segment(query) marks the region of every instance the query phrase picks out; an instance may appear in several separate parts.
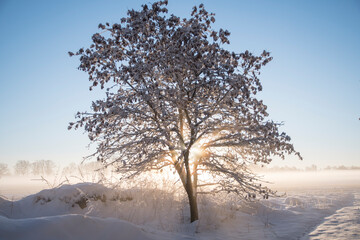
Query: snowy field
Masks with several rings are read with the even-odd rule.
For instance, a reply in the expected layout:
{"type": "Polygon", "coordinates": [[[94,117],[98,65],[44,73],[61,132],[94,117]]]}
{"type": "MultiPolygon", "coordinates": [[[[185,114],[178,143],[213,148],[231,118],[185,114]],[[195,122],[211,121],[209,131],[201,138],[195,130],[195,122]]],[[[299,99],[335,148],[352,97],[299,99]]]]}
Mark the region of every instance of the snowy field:
{"type": "Polygon", "coordinates": [[[351,171],[339,172],[279,173],[267,174],[267,178],[275,183],[272,187],[279,190],[281,197],[253,202],[244,202],[232,195],[206,195],[199,198],[200,221],[189,224],[189,210],[182,189],[178,189],[175,184],[165,184],[161,187],[143,183],[127,188],[120,186],[114,189],[93,183],[79,183],[41,190],[47,186],[41,181],[26,181],[18,182],[10,178],[0,178],[0,239],[27,239],[31,240],[52,239],[66,240],[75,239],[133,239],[137,240],[156,239],[271,239],[325,239],[360,239],[360,174],[351,171]]]}

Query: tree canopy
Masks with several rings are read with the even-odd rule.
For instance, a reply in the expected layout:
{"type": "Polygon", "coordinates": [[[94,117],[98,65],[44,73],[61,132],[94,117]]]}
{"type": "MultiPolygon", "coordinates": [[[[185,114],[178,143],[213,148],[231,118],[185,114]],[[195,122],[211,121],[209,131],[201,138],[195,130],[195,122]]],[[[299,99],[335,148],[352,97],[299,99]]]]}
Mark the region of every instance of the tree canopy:
{"type": "Polygon", "coordinates": [[[198,219],[196,198],[198,194],[208,191],[215,192],[225,191],[237,193],[245,198],[261,195],[266,198],[272,192],[256,181],[256,177],[248,168],[250,163],[266,164],[271,162],[273,156],[284,158],[286,154],[295,154],[302,158],[294,149],[287,134],[279,131],[280,124],[268,119],[267,106],[255,96],[262,88],[259,78],[260,71],[272,58],[267,50],[257,57],[248,51],[237,53],[226,50],[223,46],[229,43],[230,32],[222,29],[216,30],[211,27],[215,21],[214,14],[207,12],[202,4],[194,7],[190,18],[180,18],[168,13],[166,0],[143,6],[141,10],[129,10],[127,16],[121,19],[121,23],[111,24],[98,24],[102,32],[93,34],[91,47],[68,54],[80,56],[80,70],[87,72],[92,83],[91,89],[97,86],[105,88],[106,98],[92,103],[92,112],[78,112],[76,122],[70,124],[69,128],[84,127],[91,141],[97,143],[97,151],[92,155],[105,164],[116,164],[119,171],[129,178],[146,171],[172,166],[177,171],[189,198],[192,222],[198,219]],[[205,174],[210,174],[213,180],[202,178],[205,174]]]}

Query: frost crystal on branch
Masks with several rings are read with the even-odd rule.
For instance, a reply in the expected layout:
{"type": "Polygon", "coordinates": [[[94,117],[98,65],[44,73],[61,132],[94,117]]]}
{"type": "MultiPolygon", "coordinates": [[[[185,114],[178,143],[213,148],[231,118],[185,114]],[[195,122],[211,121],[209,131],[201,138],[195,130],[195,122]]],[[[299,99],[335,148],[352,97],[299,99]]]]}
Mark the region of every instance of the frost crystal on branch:
{"type": "Polygon", "coordinates": [[[301,157],[290,142],[290,137],[278,130],[280,124],[267,120],[266,105],[255,97],[262,88],[259,78],[260,69],[272,59],[266,50],[258,57],[247,51],[241,54],[226,50],[221,46],[229,43],[229,31],[221,29],[217,31],[210,26],[215,22],[214,14],[207,12],[202,4],[198,7],[194,7],[189,19],[184,19],[168,14],[167,1],[158,1],[149,6],[144,4],[141,11],[129,10],[128,15],[117,24],[98,24],[103,33],[95,33],[92,38],[93,43],[88,49],[81,49],[73,55],[80,56],[80,70],[87,72],[92,83],[91,89],[96,86],[104,87],[110,85],[106,90],[106,99],[92,102],[92,113],[77,113],[78,122],[70,123],[69,128],[84,127],[88,133],[90,140],[98,144],[97,151],[93,155],[106,164],[120,163],[117,168],[127,177],[132,177],[145,171],[171,166],[177,171],[189,198],[192,222],[198,218],[196,198],[199,193],[226,191],[237,193],[246,198],[254,198],[257,194],[267,198],[272,192],[259,184],[256,177],[248,168],[249,163],[269,163],[272,156],[283,156],[293,153],[301,157]],[[210,174],[214,180],[210,183],[201,177],[205,174],[210,174]]]}

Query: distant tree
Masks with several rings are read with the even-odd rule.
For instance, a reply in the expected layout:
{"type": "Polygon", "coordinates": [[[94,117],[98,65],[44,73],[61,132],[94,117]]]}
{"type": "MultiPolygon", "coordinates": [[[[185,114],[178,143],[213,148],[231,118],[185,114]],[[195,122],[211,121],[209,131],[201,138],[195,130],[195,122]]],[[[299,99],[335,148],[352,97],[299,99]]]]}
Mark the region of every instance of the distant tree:
{"type": "Polygon", "coordinates": [[[0,178],[3,176],[10,174],[9,173],[8,165],[3,163],[0,163],[0,178]]]}
{"type": "Polygon", "coordinates": [[[19,160],[15,165],[14,169],[15,173],[15,174],[20,175],[25,175],[30,173],[31,165],[31,163],[29,161],[25,160],[19,160]]]}
{"type": "Polygon", "coordinates": [[[305,168],[306,171],[317,171],[317,166],[313,164],[313,165],[310,166],[305,168]]]}
{"type": "Polygon", "coordinates": [[[103,180],[105,170],[103,167],[102,163],[97,161],[92,161],[94,162],[85,162],[78,165],[74,163],[71,163],[67,166],[63,168],[62,174],[65,176],[74,177],[82,181],[87,182],[91,181],[92,182],[101,182],[101,180],[103,180]]]}
{"type": "Polygon", "coordinates": [[[54,162],[50,160],[38,160],[34,162],[33,162],[31,166],[32,170],[32,174],[35,175],[50,175],[53,173],[55,166],[54,162]]]}
{"type": "MultiPolygon", "coordinates": [[[[214,15],[207,12],[202,4],[198,7],[194,7],[190,18],[184,19],[168,14],[167,0],[143,6],[141,11],[129,10],[127,16],[118,24],[100,24],[101,33],[94,34],[92,38],[93,44],[85,50],[81,48],[75,55],[80,56],[80,70],[87,72],[92,83],[91,89],[99,84],[103,88],[109,86],[106,90],[106,99],[92,102],[92,112],[77,113],[78,122],[70,123],[69,129],[84,127],[91,141],[98,144],[97,151],[92,155],[105,164],[118,164],[118,170],[128,177],[133,177],[146,171],[159,170],[170,165],[176,170],[187,194],[190,206],[191,222],[198,219],[197,197],[199,193],[227,191],[234,192],[245,198],[255,198],[256,194],[266,198],[273,192],[260,184],[256,175],[247,168],[250,163],[270,164],[273,155],[284,158],[285,154],[294,153],[301,158],[299,153],[295,151],[288,135],[279,131],[280,124],[267,119],[268,115],[266,105],[254,96],[263,89],[259,79],[260,69],[272,59],[266,50],[258,57],[247,51],[240,54],[226,50],[221,46],[229,43],[229,32],[223,29],[215,30],[211,26],[215,20],[214,15]]],[[[70,56],[75,54],[69,51],[70,56]]]]}
{"type": "Polygon", "coordinates": [[[351,165],[350,170],[360,170],[360,166],[352,166],[351,165]]]}
{"type": "Polygon", "coordinates": [[[100,181],[102,178],[104,169],[102,169],[102,164],[99,162],[87,162],[89,163],[84,163],[79,166],[79,172],[81,176],[83,179],[84,180],[95,182],[96,180],[100,181]]]}
{"type": "Polygon", "coordinates": [[[348,168],[343,165],[335,167],[336,170],[348,170],[348,168]]]}
{"type": "Polygon", "coordinates": [[[327,168],[326,166],[324,170],[330,170],[334,169],[330,166],[327,166],[327,168]]]}
{"type": "Polygon", "coordinates": [[[62,174],[66,176],[67,175],[72,175],[76,174],[76,173],[78,170],[78,166],[74,163],[73,162],[63,168],[62,173],[62,174]]]}

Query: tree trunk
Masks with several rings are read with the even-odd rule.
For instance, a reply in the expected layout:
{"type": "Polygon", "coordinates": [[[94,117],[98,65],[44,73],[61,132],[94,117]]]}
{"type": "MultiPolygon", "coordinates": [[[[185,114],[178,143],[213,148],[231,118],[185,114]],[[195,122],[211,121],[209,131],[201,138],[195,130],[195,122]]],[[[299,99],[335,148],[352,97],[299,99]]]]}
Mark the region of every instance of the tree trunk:
{"type": "MultiPolygon", "coordinates": [[[[190,208],[191,222],[193,222],[199,219],[198,215],[197,198],[197,197],[193,190],[188,191],[190,192],[187,191],[189,202],[190,208]]],[[[192,189],[192,185],[190,188],[192,189]]]]}
{"type": "Polygon", "coordinates": [[[187,172],[188,171],[180,168],[179,164],[175,164],[175,169],[176,169],[178,173],[182,183],[186,191],[188,197],[190,208],[191,222],[198,220],[198,215],[197,198],[196,191],[191,180],[191,173],[188,174],[187,172]],[[188,176],[190,176],[190,180],[189,181],[188,176]]]}
{"type": "Polygon", "coordinates": [[[191,176],[191,173],[189,163],[189,152],[187,151],[184,155],[184,159],[186,171],[186,183],[185,187],[188,197],[190,208],[191,222],[193,222],[199,219],[198,214],[197,197],[191,176]]]}

